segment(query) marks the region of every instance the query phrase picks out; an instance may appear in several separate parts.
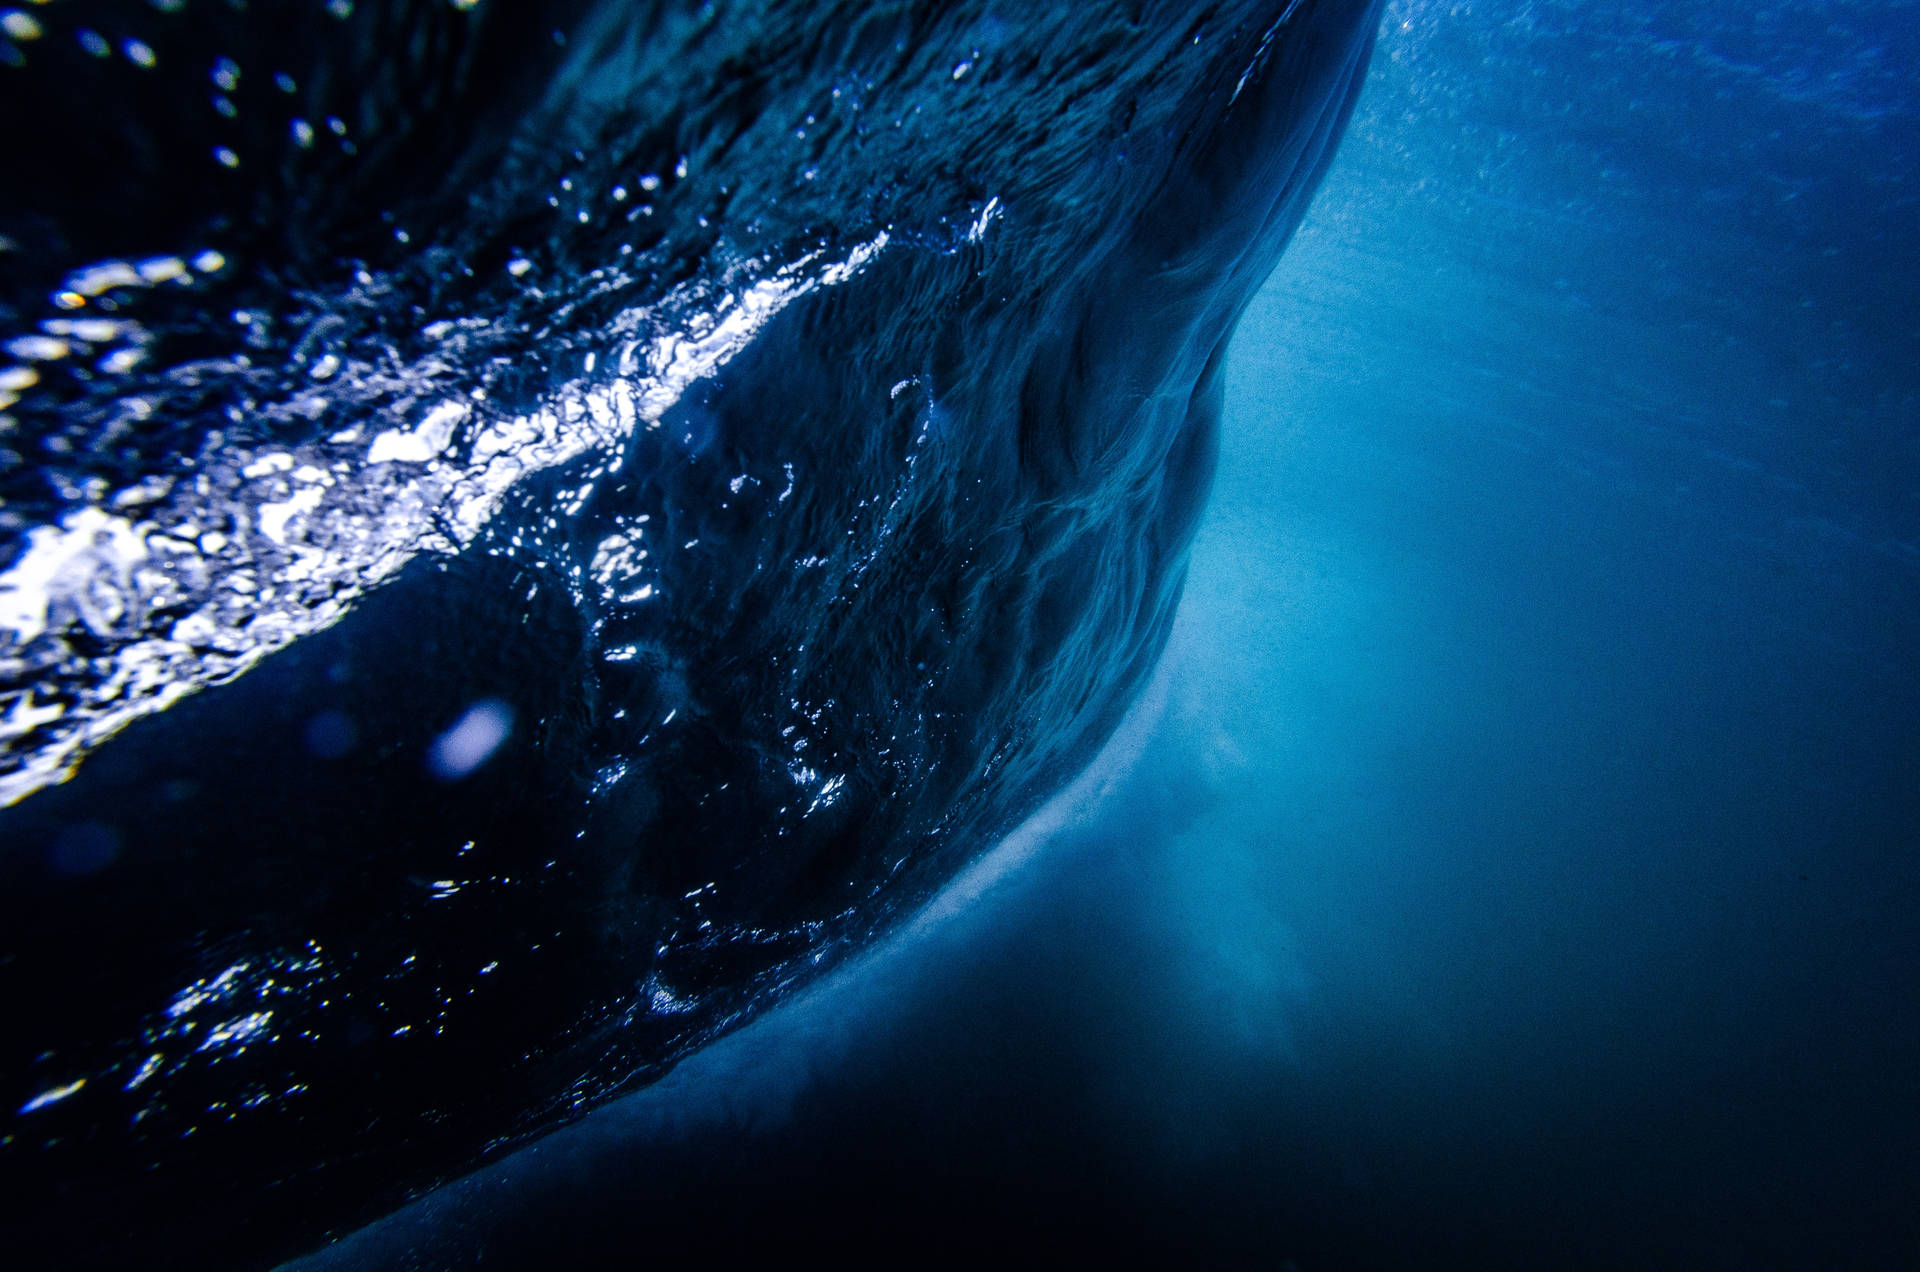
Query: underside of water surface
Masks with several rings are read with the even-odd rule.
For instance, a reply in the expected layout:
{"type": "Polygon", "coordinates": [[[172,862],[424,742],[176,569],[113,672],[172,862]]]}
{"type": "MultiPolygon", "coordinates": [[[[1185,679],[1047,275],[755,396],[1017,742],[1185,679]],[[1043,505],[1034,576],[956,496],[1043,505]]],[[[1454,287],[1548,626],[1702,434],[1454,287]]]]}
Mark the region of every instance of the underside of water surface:
{"type": "Polygon", "coordinates": [[[0,107],[23,128],[0,200],[0,836],[5,1188],[27,1244],[63,1266],[248,1265],[297,1251],[641,1084],[899,921],[1084,765],[1125,711],[1165,644],[1212,470],[1225,343],[1307,207],[1354,105],[1379,17],[1374,4],[1318,0],[1065,4],[347,3],[300,8],[75,2],[8,17],[0,107]]]}

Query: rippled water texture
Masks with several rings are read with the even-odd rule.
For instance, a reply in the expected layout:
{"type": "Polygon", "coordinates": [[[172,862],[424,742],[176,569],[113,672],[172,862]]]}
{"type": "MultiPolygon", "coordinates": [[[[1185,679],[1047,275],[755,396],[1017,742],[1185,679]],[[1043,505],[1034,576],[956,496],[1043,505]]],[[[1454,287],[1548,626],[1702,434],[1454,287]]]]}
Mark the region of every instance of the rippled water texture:
{"type": "Polygon", "coordinates": [[[1351,110],[1378,16],[1372,3],[905,4],[353,3],[284,7],[72,1],[6,14],[0,92],[20,130],[0,200],[0,764],[6,1189],[46,1241],[115,1214],[62,1263],[187,1258],[239,1264],[290,1251],[636,1085],[912,908],[1078,768],[1111,730],[1164,644],[1212,464],[1221,350],[1297,222],[1351,110]]]}

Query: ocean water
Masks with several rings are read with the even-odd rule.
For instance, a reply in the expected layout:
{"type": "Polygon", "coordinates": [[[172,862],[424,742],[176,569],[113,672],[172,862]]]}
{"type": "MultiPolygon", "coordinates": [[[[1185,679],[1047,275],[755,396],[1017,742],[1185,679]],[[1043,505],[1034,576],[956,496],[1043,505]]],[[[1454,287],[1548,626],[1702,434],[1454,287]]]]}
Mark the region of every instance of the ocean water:
{"type": "MultiPolygon", "coordinates": [[[[1163,656],[1118,733],[1077,782],[887,938],[845,952],[837,969],[628,1094],[295,1264],[333,1268],[628,1266],[663,1258],[783,1257],[809,1247],[893,1262],[945,1257],[1317,1268],[1911,1267],[1920,1257],[1920,676],[1920,171],[1919,10],[1905,3],[1750,6],[1392,2],[1347,136],[1286,254],[1245,311],[1224,361],[1217,472],[1163,656]]],[[[157,1261],[243,1226],[207,1197],[157,1261]]],[[[121,838],[57,838],[70,874],[134,848],[121,838]]],[[[949,209],[947,251],[987,217],[986,186],[949,209]]],[[[278,676],[299,685],[320,674],[295,659],[278,676]]]]}
{"type": "Polygon", "coordinates": [[[1229,360],[1220,470],[1161,677],[1097,775],[963,902],[830,985],[688,1062],[664,1083],[342,1245],[321,1267],[534,1266],[550,1252],[612,1267],[639,1251],[775,1253],[792,1245],[929,1255],[1314,1268],[1901,1268],[1920,1256],[1920,323],[1920,105],[1913,7],[1399,3],[1392,4],[1353,129],[1295,242],[1240,326],[1229,360]]]}
{"type": "Polygon", "coordinates": [[[1323,179],[1364,79],[1379,7],[1347,0],[1049,4],[640,0],[349,0],[291,7],[81,0],[0,20],[0,113],[29,120],[0,198],[0,906],[0,1176],[28,1263],[66,1268],[200,1262],[259,1267],[299,1253],[645,1085],[897,927],[1088,763],[1126,712],[1166,646],[1216,455],[1227,340],[1323,179]]]}

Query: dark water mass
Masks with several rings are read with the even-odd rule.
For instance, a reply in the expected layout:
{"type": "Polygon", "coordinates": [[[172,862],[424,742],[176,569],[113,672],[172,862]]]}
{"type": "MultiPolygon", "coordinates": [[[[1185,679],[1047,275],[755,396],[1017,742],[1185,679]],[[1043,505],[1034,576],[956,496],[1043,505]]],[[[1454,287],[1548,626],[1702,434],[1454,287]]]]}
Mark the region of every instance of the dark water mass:
{"type": "Polygon", "coordinates": [[[0,1261],[10,1268],[271,1267],[329,1272],[835,1264],[1732,1272],[1920,1268],[1920,2],[1436,0],[1029,4],[17,0],[0,8],[0,1053],[0,1261]]]}
{"type": "Polygon", "coordinates": [[[1348,135],[1293,244],[1241,321],[1227,360],[1219,469],[1161,671],[1088,783],[944,895],[930,921],[686,1060],[664,1079],[370,1227],[303,1268],[626,1266],[647,1257],[776,1262],[813,1249],[865,1260],[1337,1269],[1912,1269],[1920,1256],[1920,308],[1920,14],[1905,0],[1791,4],[1392,1],[1348,135]]]}
{"type": "Polygon", "coordinates": [[[1370,3],[1067,4],[215,3],[72,2],[6,12],[0,111],[24,125],[0,200],[0,534],[0,1009],[5,1019],[0,1189],[28,1266],[254,1266],[301,1251],[640,1085],[896,924],[1083,767],[1125,713],[1167,642],[1214,461],[1226,342],[1324,175],[1362,83],[1379,11],[1370,3]]]}

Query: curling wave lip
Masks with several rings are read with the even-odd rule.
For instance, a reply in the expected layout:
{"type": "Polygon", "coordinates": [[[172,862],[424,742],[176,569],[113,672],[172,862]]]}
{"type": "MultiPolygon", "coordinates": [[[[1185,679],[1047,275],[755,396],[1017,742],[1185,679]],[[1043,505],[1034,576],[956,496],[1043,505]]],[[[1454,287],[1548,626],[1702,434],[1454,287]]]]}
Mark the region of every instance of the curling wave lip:
{"type": "MultiPolygon", "coordinates": [[[[26,686],[0,694],[0,807],[71,776],[88,750],[137,718],[168,707],[190,692],[233,678],[284,645],[338,622],[366,590],[379,585],[422,551],[456,552],[473,540],[517,481],[591,453],[602,456],[599,473],[616,471],[623,445],[636,428],[654,426],[683,393],[743,350],[766,323],[797,298],[854,277],[888,242],[885,230],[835,261],[810,252],[688,320],[684,330],[624,342],[611,352],[622,378],[563,392],[543,410],[473,427],[463,449],[455,439],[473,404],[444,400],[426,409],[416,425],[379,431],[357,461],[343,454],[351,437],[289,450],[235,451],[222,458],[241,481],[217,500],[204,498],[197,483],[132,517],[112,510],[148,492],[137,487],[25,533],[26,548],[0,579],[0,678],[26,686]],[[104,645],[92,683],[43,700],[30,680],[34,641],[76,632],[104,645]],[[189,612],[156,632],[146,615],[188,607],[189,612]],[[209,524],[233,527],[194,536],[188,530],[209,524]],[[185,575],[195,579],[191,594],[182,596],[185,575]]],[[[621,314],[615,328],[644,329],[651,316],[645,311],[621,314]]],[[[660,308],[671,314],[692,307],[676,296],[660,308]]]]}
{"type": "MultiPolygon", "coordinates": [[[[65,1265],[110,1266],[175,1251],[240,1267],[288,1254],[636,1088],[898,926],[1085,767],[1138,696],[1167,642],[1212,467],[1228,337],[1307,207],[1360,89],[1377,8],[1333,0],[1029,5],[1015,21],[987,2],[625,4],[395,2],[341,14],[199,5],[137,18],[155,65],[108,64],[101,85],[138,97],[56,119],[105,154],[133,108],[179,162],[153,171],[142,233],[224,253],[225,267],[48,301],[90,264],[150,259],[106,207],[124,170],[35,152],[36,188],[71,242],[36,246],[14,311],[140,324],[142,359],[124,373],[95,370],[108,346],[38,364],[0,458],[4,525],[26,537],[10,611],[33,636],[8,648],[19,754],[42,754],[49,779],[124,705],[179,695],[95,745],[71,776],[0,808],[1,1108],[86,1082],[15,1121],[0,1146],[0,1181],[43,1237],[84,1229],[76,1197],[120,1217],[65,1265]],[[343,83],[384,85],[348,109],[343,83]]],[[[46,40],[7,83],[70,91],[50,57],[46,40]]]]}

